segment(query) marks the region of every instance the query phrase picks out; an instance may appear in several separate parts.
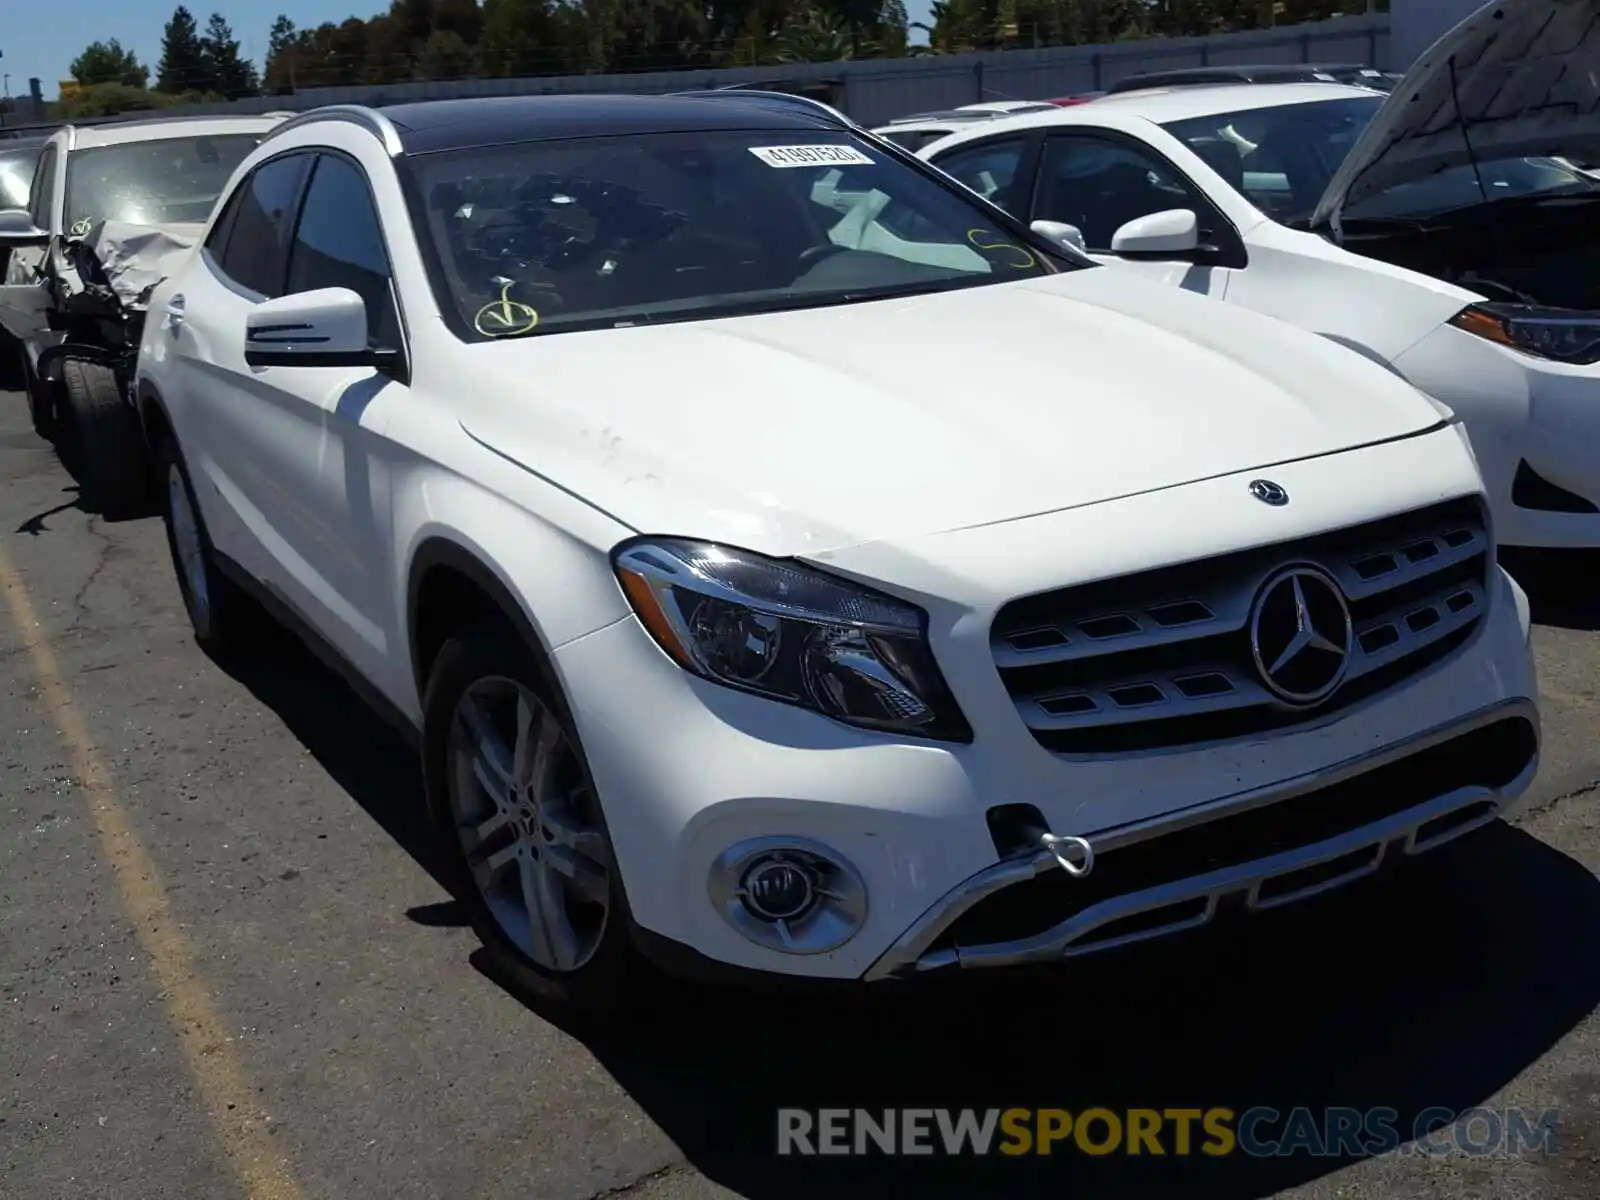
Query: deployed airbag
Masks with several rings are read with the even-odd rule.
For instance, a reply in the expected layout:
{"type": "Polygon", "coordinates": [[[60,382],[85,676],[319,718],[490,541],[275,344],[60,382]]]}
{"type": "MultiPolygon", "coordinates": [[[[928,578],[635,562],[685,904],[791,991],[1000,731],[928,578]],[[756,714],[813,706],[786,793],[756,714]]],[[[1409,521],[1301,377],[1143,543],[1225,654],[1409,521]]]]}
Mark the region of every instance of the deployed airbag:
{"type": "Polygon", "coordinates": [[[158,226],[138,225],[112,221],[100,221],[91,226],[77,242],[94,256],[106,286],[110,287],[124,307],[144,307],[153,288],[171,273],[178,259],[198,241],[204,226],[191,224],[158,226]]]}

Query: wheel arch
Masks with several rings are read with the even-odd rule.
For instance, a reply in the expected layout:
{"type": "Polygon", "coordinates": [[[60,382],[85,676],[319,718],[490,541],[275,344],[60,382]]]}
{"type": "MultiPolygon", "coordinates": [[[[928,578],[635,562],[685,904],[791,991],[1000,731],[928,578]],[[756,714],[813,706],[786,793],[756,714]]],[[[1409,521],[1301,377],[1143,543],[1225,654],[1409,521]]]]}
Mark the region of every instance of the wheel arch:
{"type": "Polygon", "coordinates": [[[425,694],[431,666],[451,632],[475,621],[500,625],[527,646],[553,696],[563,697],[548,641],[501,574],[476,552],[447,537],[432,534],[416,548],[407,573],[405,625],[414,686],[419,699],[425,694]]]}
{"type": "Polygon", "coordinates": [[[136,381],[135,395],[137,412],[148,443],[153,449],[161,436],[175,436],[165,401],[156,385],[146,377],[136,381]]]}

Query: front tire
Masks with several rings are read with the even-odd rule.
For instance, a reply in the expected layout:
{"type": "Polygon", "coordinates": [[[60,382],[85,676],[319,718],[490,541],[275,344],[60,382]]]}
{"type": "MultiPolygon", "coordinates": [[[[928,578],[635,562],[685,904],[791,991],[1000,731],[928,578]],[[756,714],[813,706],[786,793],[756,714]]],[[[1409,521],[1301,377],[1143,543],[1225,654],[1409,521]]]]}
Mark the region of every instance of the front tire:
{"type": "Polygon", "coordinates": [[[89,508],[106,513],[136,510],[146,501],[150,480],[150,462],[137,412],[123,395],[113,368],[100,362],[66,358],[62,362],[66,436],[70,469],[78,476],[83,498],[89,508]]]}
{"type": "Polygon", "coordinates": [[[169,550],[186,611],[198,645],[209,655],[240,648],[259,616],[250,598],[217,567],[214,548],[202,518],[188,471],[175,442],[168,436],[159,441],[156,456],[162,488],[162,506],[169,550]]]}
{"type": "Polygon", "coordinates": [[[500,976],[516,990],[553,1004],[571,1018],[594,1020],[614,1014],[631,999],[646,968],[633,945],[629,908],[596,791],[565,705],[552,694],[537,663],[520,639],[494,630],[474,630],[448,640],[435,659],[424,699],[424,751],[429,805],[452,882],[500,976]]]}

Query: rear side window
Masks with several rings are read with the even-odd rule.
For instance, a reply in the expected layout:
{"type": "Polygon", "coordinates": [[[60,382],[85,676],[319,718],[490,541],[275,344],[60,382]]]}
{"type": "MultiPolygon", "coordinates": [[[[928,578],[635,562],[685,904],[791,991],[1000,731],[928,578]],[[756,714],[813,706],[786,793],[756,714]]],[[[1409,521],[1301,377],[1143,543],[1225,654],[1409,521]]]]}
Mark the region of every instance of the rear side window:
{"type": "Polygon", "coordinates": [[[295,209],[310,156],[301,153],[273,160],[256,169],[228,203],[228,209],[217,222],[213,235],[220,243],[208,246],[221,271],[237,285],[269,299],[282,294],[289,235],[295,216],[295,209]]]}
{"type": "Polygon", "coordinates": [[[378,347],[393,348],[399,344],[398,323],[390,287],[391,270],[377,212],[365,176],[357,166],[343,158],[326,153],[318,158],[290,250],[287,290],[290,294],[334,287],[351,289],[364,299],[369,325],[369,340],[378,347]]]}

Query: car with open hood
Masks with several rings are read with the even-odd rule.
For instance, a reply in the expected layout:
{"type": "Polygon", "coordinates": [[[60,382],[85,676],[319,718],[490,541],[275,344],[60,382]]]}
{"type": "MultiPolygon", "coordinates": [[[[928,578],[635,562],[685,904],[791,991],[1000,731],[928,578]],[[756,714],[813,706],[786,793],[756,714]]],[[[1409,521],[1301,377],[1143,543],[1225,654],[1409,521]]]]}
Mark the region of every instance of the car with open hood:
{"type": "Polygon", "coordinates": [[[1526,599],[1497,565],[1480,479],[1458,422],[1394,373],[1295,327],[1119,273],[1039,236],[941,173],[818,105],[718,96],[507,97],[314,111],[283,125],[243,162],[198,243],[153,292],[134,388],[157,464],[178,590],[203,646],[249,645],[253,596],[301,632],[416,741],[441,861],[504,980],[592,1015],[642,989],[639,962],[850,982],[1063,958],[1203,924],[1221,908],[1272,908],[1400,862],[1511,812],[1536,769],[1539,733],[1526,599]]]}
{"type": "Polygon", "coordinates": [[[1502,542],[1537,547],[1600,547],[1600,280],[1600,179],[1580,166],[1600,159],[1600,0],[1505,0],[1477,11],[1421,57],[1389,96],[1328,84],[1219,85],[1108,96],[1089,105],[962,130],[917,152],[1040,228],[1078,239],[1103,263],[1288,320],[1374,358],[1462,416],[1484,471],[1502,542]]]}

